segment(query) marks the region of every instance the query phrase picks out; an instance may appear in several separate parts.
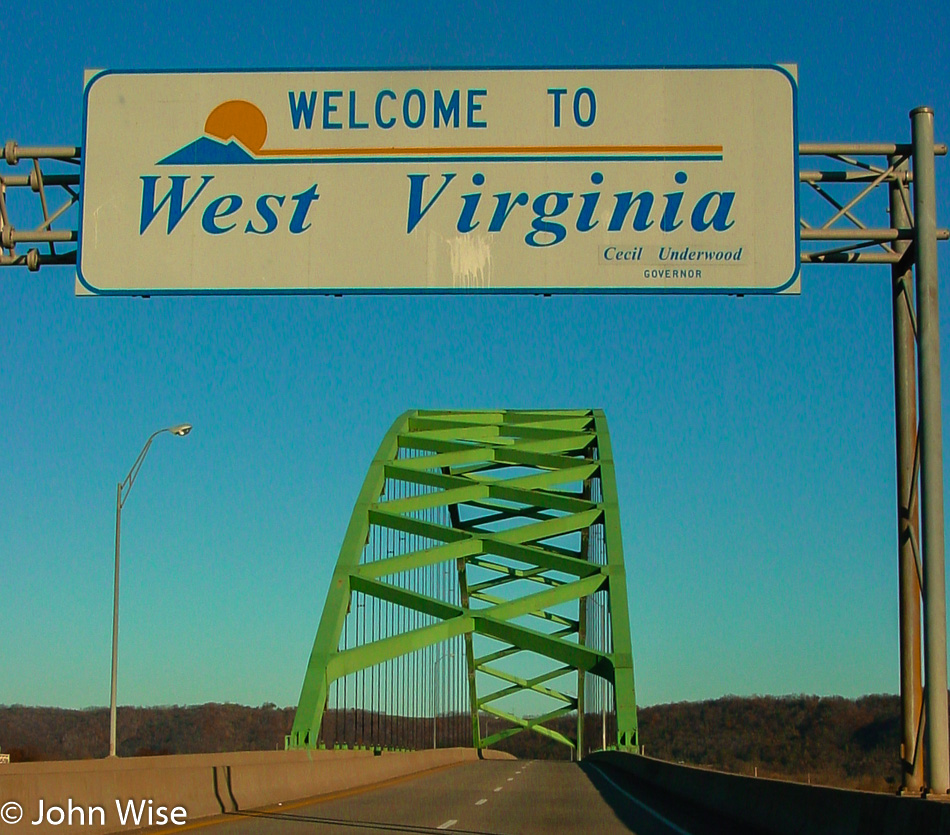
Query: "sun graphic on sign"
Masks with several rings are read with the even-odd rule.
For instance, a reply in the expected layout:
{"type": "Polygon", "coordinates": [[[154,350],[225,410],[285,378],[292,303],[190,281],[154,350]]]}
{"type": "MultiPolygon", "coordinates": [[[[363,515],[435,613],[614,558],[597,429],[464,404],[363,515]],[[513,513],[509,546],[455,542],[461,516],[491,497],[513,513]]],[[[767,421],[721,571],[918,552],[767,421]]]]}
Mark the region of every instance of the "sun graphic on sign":
{"type": "Polygon", "coordinates": [[[267,138],[267,124],[264,114],[255,104],[241,100],[229,100],[212,109],[204,125],[204,132],[208,135],[225,142],[232,139],[236,140],[252,154],[259,154],[267,138]]]}

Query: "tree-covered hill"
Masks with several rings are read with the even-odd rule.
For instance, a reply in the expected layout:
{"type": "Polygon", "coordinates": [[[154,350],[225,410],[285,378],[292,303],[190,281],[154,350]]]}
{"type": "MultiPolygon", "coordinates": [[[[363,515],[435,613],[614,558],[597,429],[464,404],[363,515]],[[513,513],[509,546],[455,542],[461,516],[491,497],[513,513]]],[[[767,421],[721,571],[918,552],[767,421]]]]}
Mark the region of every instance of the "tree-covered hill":
{"type": "MultiPolygon", "coordinates": [[[[649,756],[740,773],[891,792],[899,786],[899,701],[896,696],[880,695],[855,700],[809,696],[722,698],[714,701],[677,703],[641,708],[639,715],[641,739],[649,756]]],[[[294,709],[267,704],[257,707],[213,703],[196,706],[125,708],[119,710],[119,752],[122,756],[279,749],[292,724],[294,709]]],[[[12,761],[94,758],[104,757],[108,749],[108,711],[102,707],[80,710],[0,705],[0,750],[9,753],[12,761]]],[[[564,758],[570,751],[540,735],[522,733],[509,738],[498,746],[521,757],[564,758]]],[[[401,727],[414,735],[415,746],[427,746],[432,720],[403,721],[401,727]]],[[[566,716],[552,726],[573,739],[575,718],[566,716]]],[[[461,729],[468,720],[458,716],[461,729]]],[[[337,721],[329,715],[326,727],[337,721]]]]}

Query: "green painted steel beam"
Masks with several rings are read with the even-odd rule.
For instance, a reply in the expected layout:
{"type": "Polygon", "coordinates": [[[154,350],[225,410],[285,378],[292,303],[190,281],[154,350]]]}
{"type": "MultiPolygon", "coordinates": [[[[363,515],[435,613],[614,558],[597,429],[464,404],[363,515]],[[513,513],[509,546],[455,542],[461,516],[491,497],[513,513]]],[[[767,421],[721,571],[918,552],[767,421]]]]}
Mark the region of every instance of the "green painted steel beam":
{"type": "Polygon", "coordinates": [[[577,698],[556,690],[542,686],[545,682],[562,677],[574,671],[572,667],[561,667],[530,679],[524,679],[501,670],[483,665],[479,667],[478,671],[513,684],[513,686],[502,690],[496,691],[478,700],[479,706],[493,701],[497,701],[512,695],[529,690],[554,699],[565,702],[576,708],[577,704],[577,698]]]}
{"type": "Polygon", "coordinates": [[[495,603],[490,610],[493,619],[509,620],[525,615],[535,614],[546,609],[596,592],[606,584],[606,577],[597,575],[572,582],[566,583],[561,586],[499,603],[495,603]]]}
{"type": "Polygon", "coordinates": [[[568,483],[583,482],[599,471],[599,464],[592,463],[553,470],[533,475],[516,477],[506,481],[507,486],[541,492],[544,496],[556,485],[568,483]]]}
{"type": "Polygon", "coordinates": [[[497,464],[531,467],[547,470],[562,470],[575,468],[586,463],[591,463],[593,459],[586,457],[586,450],[580,450],[585,454],[580,457],[526,450],[520,447],[493,450],[493,455],[491,460],[497,464]]]}
{"type": "Polygon", "coordinates": [[[442,489],[449,489],[469,486],[472,481],[462,476],[451,475],[441,472],[433,472],[426,470],[413,469],[402,467],[398,462],[385,465],[384,470],[385,477],[389,479],[442,489]]]}
{"type": "MultiPolygon", "coordinates": [[[[503,462],[493,462],[489,465],[465,465],[468,472],[462,473],[456,471],[453,475],[466,477],[473,481],[488,483],[497,483],[502,482],[510,486],[552,493],[557,485],[584,481],[584,472],[593,473],[599,469],[598,462],[585,459],[567,458],[569,459],[559,459],[561,466],[545,469],[540,472],[512,477],[505,477],[504,473],[510,465],[503,462]],[[482,471],[487,470],[488,474],[482,471]]],[[[567,491],[559,491],[566,495],[572,495],[567,491]]]]}
{"type": "Polygon", "coordinates": [[[556,493],[533,489],[514,486],[504,483],[491,482],[489,486],[489,494],[492,498],[528,504],[538,507],[575,513],[597,508],[596,505],[590,501],[564,493],[556,493]]]}
{"type": "Polygon", "coordinates": [[[405,533],[446,542],[459,541],[468,538],[468,534],[455,528],[419,519],[408,517],[378,509],[377,505],[373,504],[366,511],[369,523],[405,533]]]}
{"type": "Polygon", "coordinates": [[[354,569],[354,575],[369,578],[378,578],[442,563],[453,560],[477,557],[483,553],[482,541],[475,539],[465,539],[393,557],[384,558],[361,564],[354,569]]]}
{"type": "Polygon", "coordinates": [[[506,621],[496,620],[480,613],[484,610],[476,610],[471,613],[475,619],[476,631],[523,649],[598,675],[613,684],[613,665],[609,654],[554,637],[548,634],[506,621]]]}
{"type": "Polygon", "coordinates": [[[515,506],[510,503],[504,503],[500,500],[488,499],[486,500],[474,500],[463,505],[468,509],[475,511],[484,511],[485,515],[471,518],[465,521],[465,529],[481,533],[494,533],[497,525],[515,520],[545,521],[560,518],[560,513],[546,508],[536,507],[515,506]]]}
{"type": "Polygon", "coordinates": [[[482,539],[483,553],[519,561],[561,573],[581,577],[585,577],[600,573],[601,567],[573,556],[564,555],[559,551],[555,552],[550,546],[542,547],[503,541],[490,537],[482,539]]]}
{"type": "MultiPolygon", "coordinates": [[[[480,666],[492,663],[503,658],[511,657],[511,656],[524,651],[521,647],[509,646],[505,648],[474,659],[476,666],[480,666]]],[[[577,632],[577,626],[576,622],[572,628],[570,627],[552,632],[548,636],[554,638],[560,638],[576,634],[577,632]]]]}
{"type": "Polygon", "coordinates": [[[450,471],[453,476],[470,478],[473,480],[493,480],[494,476],[490,479],[486,479],[483,473],[488,472],[501,472],[505,470],[508,465],[501,463],[496,463],[493,459],[490,461],[483,461],[476,463],[465,463],[457,465],[452,465],[446,468],[450,471]]]}
{"type": "Polygon", "coordinates": [[[545,727],[542,723],[559,718],[571,712],[572,708],[566,707],[557,709],[540,716],[529,719],[523,719],[489,705],[482,708],[485,712],[518,725],[516,729],[507,729],[484,740],[485,747],[523,730],[530,730],[553,739],[574,749],[574,743],[569,739],[553,729],[545,727]]]}
{"type": "MultiPolygon", "coordinates": [[[[558,437],[532,441],[524,443],[518,446],[518,450],[521,454],[550,455],[558,455],[563,453],[584,451],[596,442],[596,437],[590,433],[563,435],[558,437]]],[[[506,460],[499,456],[495,460],[506,460]]]]}
{"type": "Polygon", "coordinates": [[[474,448],[472,444],[459,441],[427,437],[420,433],[410,438],[403,435],[399,436],[398,441],[400,449],[407,449],[444,454],[450,454],[469,451],[474,448]]]}
{"type": "MultiPolygon", "coordinates": [[[[532,617],[565,626],[571,626],[576,632],[578,622],[570,618],[553,612],[549,612],[542,609],[523,613],[523,616],[532,617]]],[[[490,604],[492,608],[503,602],[508,602],[501,598],[486,594],[482,592],[470,592],[470,597],[490,604]]],[[[485,611],[485,609],[478,609],[474,611],[485,611]]]]}
{"type": "Polygon", "coordinates": [[[478,563],[473,562],[481,567],[501,572],[504,576],[497,577],[477,584],[470,585],[470,592],[483,592],[490,589],[499,587],[523,580],[549,586],[558,586],[563,585],[563,581],[550,577],[543,573],[547,570],[543,568],[525,569],[515,569],[478,558],[478,563]]]}
{"type": "Polygon", "coordinates": [[[376,507],[392,514],[397,513],[402,514],[456,504],[465,503],[489,497],[490,489],[487,485],[475,484],[437,492],[425,493],[419,495],[377,503],[376,507]]]}
{"type": "MultiPolygon", "coordinates": [[[[424,448],[419,444],[429,441],[450,441],[457,442],[461,439],[468,440],[487,440],[499,437],[500,433],[498,424],[470,425],[462,427],[438,428],[418,430],[414,427],[411,433],[400,435],[400,443],[417,449],[424,448]]],[[[435,449],[440,452],[445,450],[435,449]]]]}
{"type": "Polygon", "coordinates": [[[419,411],[408,422],[409,429],[413,431],[424,431],[449,427],[461,428],[485,425],[494,425],[502,422],[505,417],[505,413],[501,411],[491,412],[443,412],[419,411]]]}
{"type": "Polygon", "coordinates": [[[577,697],[539,685],[531,687],[523,687],[514,685],[478,698],[477,703],[480,708],[493,702],[498,701],[513,695],[522,694],[529,691],[567,704],[572,709],[576,709],[578,702],[577,697]]]}
{"type": "Polygon", "coordinates": [[[455,452],[450,452],[434,455],[400,459],[398,464],[405,469],[434,469],[449,466],[489,462],[495,461],[495,451],[489,448],[478,447],[455,452]]]}
{"type": "Polygon", "coordinates": [[[471,509],[485,511],[491,515],[484,516],[466,521],[466,529],[480,530],[482,532],[491,532],[491,528],[484,529],[484,526],[493,525],[513,519],[532,519],[540,521],[548,519],[557,518],[556,514],[542,508],[536,507],[514,506],[489,499],[483,500],[475,499],[465,504],[471,509]]]}
{"type": "Polygon", "coordinates": [[[639,741],[630,624],[627,605],[626,571],[624,565],[618,499],[611,444],[603,411],[595,409],[594,414],[599,442],[599,459],[602,463],[601,480],[604,508],[604,525],[609,569],[611,573],[611,593],[610,598],[611,632],[616,680],[615,690],[617,721],[617,744],[622,748],[638,747],[639,741]]]}
{"type": "Polygon", "coordinates": [[[598,522],[602,515],[602,510],[595,509],[517,527],[492,534],[490,538],[500,542],[515,544],[533,543],[575,532],[598,522]]]}
{"type": "Polygon", "coordinates": [[[337,652],[328,660],[326,668],[326,679],[328,684],[341,677],[430,646],[472,631],[475,626],[470,616],[460,615],[454,618],[377,641],[337,652]]]}
{"type": "Polygon", "coordinates": [[[462,607],[451,604],[430,596],[421,594],[407,589],[354,574],[350,580],[352,591],[362,592],[373,597],[387,602],[442,619],[456,618],[466,613],[462,607]]]}

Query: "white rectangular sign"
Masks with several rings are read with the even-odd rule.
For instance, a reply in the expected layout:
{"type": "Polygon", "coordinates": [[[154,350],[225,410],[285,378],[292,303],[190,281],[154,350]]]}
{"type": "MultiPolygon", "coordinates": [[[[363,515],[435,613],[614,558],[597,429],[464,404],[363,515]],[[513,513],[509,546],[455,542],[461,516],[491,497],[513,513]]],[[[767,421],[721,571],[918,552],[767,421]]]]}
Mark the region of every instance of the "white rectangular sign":
{"type": "Polygon", "coordinates": [[[103,72],[91,76],[85,90],[78,290],[92,293],[317,292],[496,290],[774,293],[799,291],[796,87],[794,67],[765,66],[749,68],[127,73],[103,72]]]}

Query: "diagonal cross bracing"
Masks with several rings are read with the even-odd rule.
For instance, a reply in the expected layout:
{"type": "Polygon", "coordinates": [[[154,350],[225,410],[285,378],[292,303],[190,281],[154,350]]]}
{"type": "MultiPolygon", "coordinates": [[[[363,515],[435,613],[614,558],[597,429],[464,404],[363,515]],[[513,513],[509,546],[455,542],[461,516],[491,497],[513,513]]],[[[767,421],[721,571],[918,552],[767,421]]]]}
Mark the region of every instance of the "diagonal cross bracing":
{"type": "Polygon", "coordinates": [[[307,668],[288,748],[318,747],[324,738],[349,740],[385,745],[387,732],[400,748],[408,744],[397,728],[428,721],[434,742],[442,715],[467,714],[472,744],[479,749],[527,729],[581,750],[584,723],[609,711],[611,744],[632,748],[638,741],[626,587],[612,457],[604,414],[595,410],[564,411],[407,412],[390,428],[373,460],[346,531],[307,668]],[[576,736],[546,726],[570,714],[578,716],[576,736]],[[542,710],[529,700],[548,699],[542,710]],[[324,722],[335,726],[328,738],[324,722]]]}

